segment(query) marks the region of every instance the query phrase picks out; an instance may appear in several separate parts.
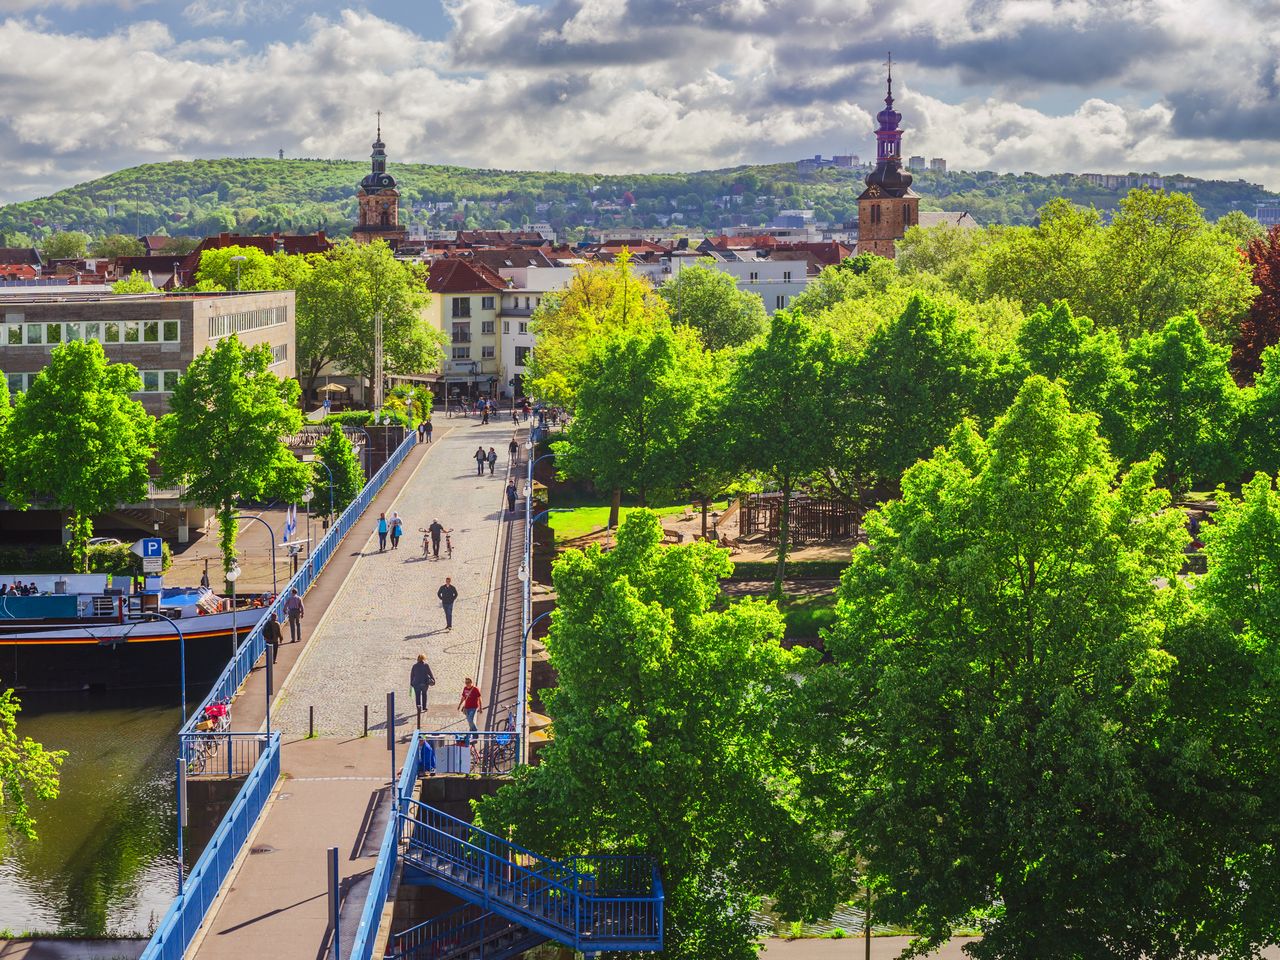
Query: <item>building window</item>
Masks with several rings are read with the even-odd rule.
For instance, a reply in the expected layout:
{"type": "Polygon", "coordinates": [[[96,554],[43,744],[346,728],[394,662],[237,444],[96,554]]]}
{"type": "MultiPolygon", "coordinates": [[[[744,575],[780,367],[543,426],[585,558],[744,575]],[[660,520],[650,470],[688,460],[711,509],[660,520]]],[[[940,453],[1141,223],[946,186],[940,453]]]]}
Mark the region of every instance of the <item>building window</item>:
{"type": "Polygon", "coordinates": [[[104,325],[105,338],[103,342],[108,343],[119,343],[121,339],[120,327],[120,323],[115,321],[107,321],[104,325]]]}
{"type": "Polygon", "coordinates": [[[482,299],[482,309],[487,310],[493,310],[495,307],[495,297],[491,296],[484,296],[482,299]]]}
{"type": "Polygon", "coordinates": [[[776,295],[776,309],[784,309],[786,300],[785,295],[776,295]]]}
{"type": "Polygon", "coordinates": [[[495,348],[492,346],[482,346],[482,350],[481,359],[484,360],[494,359],[495,355],[495,348]]]}
{"type": "Polygon", "coordinates": [[[503,320],[503,334],[510,334],[510,325],[509,321],[503,320]]]}
{"type": "Polygon", "coordinates": [[[790,271],[784,271],[783,278],[784,282],[790,282],[792,278],[792,275],[790,271]]]}
{"type": "Polygon", "coordinates": [[[123,328],[123,340],[127,343],[135,343],[140,342],[141,331],[140,329],[141,325],[139,321],[127,321],[122,324],[123,328]]]}
{"type": "Polygon", "coordinates": [[[748,276],[749,282],[758,282],[759,276],[758,272],[754,271],[750,271],[748,276]]]}
{"type": "Polygon", "coordinates": [[[149,343],[159,342],[160,338],[160,325],[159,321],[146,321],[142,323],[143,333],[143,341],[149,343]]]}
{"type": "Polygon", "coordinates": [[[514,362],[516,366],[523,367],[527,365],[527,359],[530,352],[531,348],[524,346],[517,346],[515,349],[515,355],[514,362]]]}
{"type": "Polygon", "coordinates": [[[471,332],[470,323],[454,323],[452,326],[452,342],[456,344],[464,344],[471,342],[471,332]]]}
{"type": "Polygon", "coordinates": [[[175,319],[171,320],[162,320],[162,338],[164,342],[178,342],[180,338],[180,324],[178,320],[175,319]]]}
{"type": "Polygon", "coordinates": [[[454,346],[452,349],[452,360],[470,360],[470,346],[454,346]]]}
{"type": "Polygon", "coordinates": [[[102,326],[101,322],[86,321],[83,326],[84,339],[88,341],[101,341],[102,335],[102,326]]]}
{"type": "Polygon", "coordinates": [[[288,310],[283,305],[209,317],[209,339],[215,339],[226,336],[286,323],[288,319],[288,310]]]}
{"type": "Polygon", "coordinates": [[[26,324],[26,341],[28,345],[41,344],[43,341],[43,325],[34,323],[32,324],[26,324]]]}
{"type": "Polygon", "coordinates": [[[524,334],[528,334],[528,323],[522,320],[519,324],[519,333],[524,334]]]}
{"type": "Polygon", "coordinates": [[[65,338],[69,342],[81,339],[82,325],[80,322],[69,322],[63,325],[64,329],[63,333],[65,338]]]}
{"type": "Polygon", "coordinates": [[[160,372],[148,370],[142,372],[143,392],[159,392],[160,386],[160,372]]]}
{"type": "Polygon", "coordinates": [[[175,390],[179,380],[180,373],[176,370],[167,370],[162,372],[163,386],[163,392],[170,393],[175,390]]]}
{"type": "Polygon", "coordinates": [[[456,297],[452,299],[452,317],[456,318],[471,317],[471,302],[469,297],[456,297]]]}
{"type": "Polygon", "coordinates": [[[530,297],[526,296],[524,299],[524,309],[529,311],[530,307],[530,297]]]}
{"type": "Polygon", "coordinates": [[[879,224],[881,221],[881,212],[879,203],[871,206],[871,220],[873,224],[879,224]]]}
{"type": "Polygon", "coordinates": [[[22,373],[7,373],[7,382],[8,388],[11,394],[17,394],[25,391],[25,379],[27,375],[22,373]]]}
{"type": "Polygon", "coordinates": [[[7,345],[21,345],[23,341],[23,325],[13,325],[8,328],[7,345]]]}
{"type": "Polygon", "coordinates": [[[271,345],[272,362],[272,366],[286,362],[288,358],[288,343],[271,345]]]}
{"type": "Polygon", "coordinates": [[[482,334],[487,335],[491,335],[495,334],[495,321],[482,321],[482,334]]]}

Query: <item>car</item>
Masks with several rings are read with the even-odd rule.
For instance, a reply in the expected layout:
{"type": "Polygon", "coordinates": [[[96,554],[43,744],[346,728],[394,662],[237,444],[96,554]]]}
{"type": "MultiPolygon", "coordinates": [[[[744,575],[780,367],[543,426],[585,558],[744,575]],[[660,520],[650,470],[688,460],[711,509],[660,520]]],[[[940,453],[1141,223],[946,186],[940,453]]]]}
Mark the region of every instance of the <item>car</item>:
{"type": "Polygon", "coordinates": [[[87,542],[87,546],[91,547],[100,546],[117,546],[122,545],[122,541],[116,538],[110,537],[92,537],[87,542]]]}

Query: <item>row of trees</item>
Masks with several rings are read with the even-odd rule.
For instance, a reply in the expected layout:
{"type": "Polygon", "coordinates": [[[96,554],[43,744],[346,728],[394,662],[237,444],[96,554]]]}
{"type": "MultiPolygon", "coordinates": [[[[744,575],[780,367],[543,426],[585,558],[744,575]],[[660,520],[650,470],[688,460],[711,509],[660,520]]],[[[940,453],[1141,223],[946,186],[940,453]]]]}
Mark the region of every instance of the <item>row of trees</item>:
{"type": "Polygon", "coordinates": [[[85,570],[93,516],[147,498],[152,465],[159,464],[160,481],[185,487],[185,501],[217,509],[225,570],[235,557],[235,507],[240,501],[276,498],[297,502],[308,485],[326,491],[332,474],[335,509],[340,510],[358,494],[364,479],[351,445],[340,429],[334,428],[316,451],[329,470],[304,464],[284,445],[283,438],[301,429],[297,381],[272,374],[270,349],[264,344],[251,349],[234,336],[223,338],[194,359],[170,394],[170,412],[156,421],[134,396],[143,386],[135,366],[109,362],[97,341],[71,341],[53,348],[49,363],[10,407],[7,389],[0,381],[0,494],[22,510],[37,504],[66,511],[70,553],[76,569],[85,570]]]}
{"type": "Polygon", "coordinates": [[[1280,825],[1274,718],[1280,710],[1280,616],[1280,499],[1269,476],[1257,474],[1238,499],[1220,490],[1216,523],[1204,532],[1209,570],[1191,586],[1178,580],[1189,536],[1152,459],[1125,466],[1112,456],[1094,413],[1074,410],[1063,386],[1031,375],[988,430],[967,419],[901,477],[900,495],[866,517],[868,543],[856,549],[840,586],[836,621],[825,637],[829,663],[807,649],[782,649],[782,618],[771,602],[719,599],[719,580],[732,570],[725,553],[706,543],[664,548],[657,516],[639,510],[620,527],[614,550],[566,551],[552,572],[559,601],[546,642],[559,685],[546,695],[557,733],[535,765],[477,807],[483,826],[550,855],[645,853],[658,859],[666,895],[666,954],[675,957],[753,958],[752,910],[768,897],[785,916],[826,918],[836,903],[856,900],[872,922],[912,929],[918,954],[975,925],[985,936],[965,949],[979,958],[1246,957],[1280,937],[1280,887],[1273,861],[1280,825]]]}

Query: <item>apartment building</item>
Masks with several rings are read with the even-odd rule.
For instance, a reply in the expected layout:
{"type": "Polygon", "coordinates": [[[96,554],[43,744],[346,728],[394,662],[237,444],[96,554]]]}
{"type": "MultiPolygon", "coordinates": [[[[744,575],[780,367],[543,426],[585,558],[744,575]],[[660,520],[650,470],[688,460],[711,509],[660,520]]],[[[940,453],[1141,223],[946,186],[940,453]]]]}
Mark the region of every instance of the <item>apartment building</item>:
{"type": "Polygon", "coordinates": [[[501,336],[499,325],[500,300],[507,286],[501,277],[482,264],[465,259],[441,258],[430,261],[427,283],[432,298],[425,314],[427,321],[446,335],[447,342],[442,381],[446,396],[453,399],[499,396],[507,378],[503,376],[500,355],[501,336]]]}
{"type": "Polygon", "coordinates": [[[11,393],[23,392],[37,373],[46,366],[54,346],[73,340],[100,341],[109,360],[136,365],[143,379],[139,400],[155,416],[167,412],[168,397],[192,359],[221,338],[233,334],[251,346],[267,343],[273,356],[272,371],[282,377],[295,377],[295,296],[293,291],[123,295],[77,292],[74,287],[7,288],[0,298],[0,370],[6,375],[11,393]]]}

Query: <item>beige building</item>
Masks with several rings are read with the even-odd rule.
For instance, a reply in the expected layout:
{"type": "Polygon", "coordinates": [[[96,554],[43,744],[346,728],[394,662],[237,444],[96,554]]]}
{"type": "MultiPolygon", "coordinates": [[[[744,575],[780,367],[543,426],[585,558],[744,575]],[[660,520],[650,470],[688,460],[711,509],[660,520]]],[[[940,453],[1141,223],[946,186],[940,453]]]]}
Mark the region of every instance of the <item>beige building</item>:
{"type": "Polygon", "coordinates": [[[166,413],[169,393],[194,357],[221,338],[233,334],[249,345],[268,344],[272,354],[272,372],[282,377],[295,377],[295,304],[293,291],[228,293],[116,295],[78,294],[67,288],[6,288],[0,296],[0,370],[6,375],[11,394],[24,391],[34,376],[47,365],[53,347],[71,340],[98,340],[110,361],[131,363],[139,369],[144,385],[139,397],[153,415],[166,413]]]}

